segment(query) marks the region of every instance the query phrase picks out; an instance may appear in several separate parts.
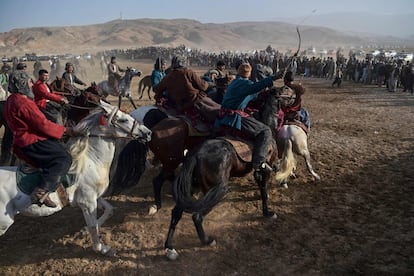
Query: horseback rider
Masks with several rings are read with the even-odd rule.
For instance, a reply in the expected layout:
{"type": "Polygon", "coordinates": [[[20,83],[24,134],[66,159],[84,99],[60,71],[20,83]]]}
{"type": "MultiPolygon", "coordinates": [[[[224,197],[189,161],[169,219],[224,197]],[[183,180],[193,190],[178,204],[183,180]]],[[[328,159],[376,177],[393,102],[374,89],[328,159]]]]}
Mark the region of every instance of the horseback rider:
{"type": "Polygon", "coordinates": [[[43,181],[40,187],[36,187],[31,195],[32,202],[40,205],[44,204],[49,207],[55,208],[58,205],[49,198],[49,193],[55,191],[62,175],[66,174],[71,166],[72,160],[71,156],[64,147],[58,140],[61,139],[64,133],[71,134],[73,130],[52,122],[45,117],[34,101],[34,96],[32,90],[33,83],[26,72],[22,71],[16,71],[10,76],[10,81],[12,89],[11,94],[7,100],[5,112],[5,118],[13,134],[13,147],[16,154],[21,153],[20,157],[30,160],[30,163],[41,169],[40,171],[43,181]]]}
{"type": "Polygon", "coordinates": [[[36,103],[39,108],[45,115],[48,119],[55,123],[63,124],[61,116],[61,105],[69,103],[67,99],[61,95],[54,91],[52,89],[47,82],[49,79],[49,74],[47,70],[41,69],[38,74],[39,74],[39,78],[33,86],[34,99],[36,103]]]}
{"type": "Polygon", "coordinates": [[[216,81],[216,79],[227,77],[225,71],[226,65],[224,61],[220,60],[216,62],[216,67],[213,69],[207,70],[209,71],[204,74],[204,78],[208,78],[205,80],[215,83],[216,81]]]}
{"type": "Polygon", "coordinates": [[[75,83],[78,84],[85,86],[87,86],[87,84],[85,83],[76,76],[74,72],[74,66],[72,63],[68,62],[67,62],[65,66],[65,71],[62,76],[63,79],[65,79],[65,82],[70,84],[70,85],[74,86],[75,83]]]}
{"type": "Polygon", "coordinates": [[[155,89],[156,95],[155,94],[156,103],[164,105],[165,100],[168,106],[172,108],[178,115],[186,115],[192,118],[201,115],[202,118],[208,122],[214,122],[215,116],[210,116],[215,110],[219,110],[220,106],[210,98],[207,96],[206,92],[209,88],[209,83],[198,76],[196,72],[186,67],[184,58],[180,56],[176,56],[172,59],[171,70],[161,81],[155,89]],[[164,93],[168,92],[168,98],[166,99],[164,93]]]}
{"type": "Polygon", "coordinates": [[[289,121],[299,121],[303,123],[306,127],[308,131],[310,127],[309,112],[305,108],[301,107],[301,98],[305,91],[304,87],[300,84],[294,83],[293,73],[291,71],[287,71],[284,77],[284,84],[293,90],[295,94],[295,97],[293,102],[287,105],[282,105],[281,108],[284,114],[284,122],[289,121]]]}
{"type": "Polygon", "coordinates": [[[155,91],[159,83],[166,75],[166,61],[163,59],[159,57],[158,57],[154,65],[154,70],[152,71],[151,78],[151,82],[153,90],[155,91]]]}
{"type": "Polygon", "coordinates": [[[229,127],[235,129],[234,133],[241,136],[245,134],[252,138],[254,143],[254,148],[252,156],[252,164],[255,172],[270,171],[273,169],[266,163],[267,152],[272,141],[272,131],[267,125],[259,121],[249,114],[244,111],[250,101],[256,98],[262,90],[268,87],[272,87],[274,81],[280,78],[280,74],[273,75],[256,82],[249,79],[251,75],[252,69],[250,63],[244,63],[238,66],[238,74],[235,80],[232,81],[228,87],[221,104],[221,108],[215,127],[229,127]]]}
{"type": "Polygon", "coordinates": [[[116,57],[114,56],[112,56],[110,62],[107,66],[108,76],[108,85],[112,88],[116,95],[119,95],[119,84],[122,77],[123,76],[119,73],[121,72],[125,72],[125,70],[120,68],[118,64],[117,65],[116,57]]]}

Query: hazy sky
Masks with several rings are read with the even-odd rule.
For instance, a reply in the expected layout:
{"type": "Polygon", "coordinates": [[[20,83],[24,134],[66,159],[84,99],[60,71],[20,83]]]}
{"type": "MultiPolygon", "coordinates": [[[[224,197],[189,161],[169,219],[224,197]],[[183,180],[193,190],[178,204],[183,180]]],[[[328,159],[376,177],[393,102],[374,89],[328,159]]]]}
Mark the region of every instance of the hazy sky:
{"type": "Polygon", "coordinates": [[[0,32],[6,32],[16,28],[23,28],[43,26],[70,26],[103,23],[122,17],[124,19],[155,18],[166,19],[183,18],[194,19],[203,23],[220,23],[244,21],[265,21],[291,17],[298,18],[302,17],[306,25],[306,19],[317,14],[321,15],[336,12],[368,12],[379,15],[400,14],[414,13],[414,0],[345,0],[341,1],[333,0],[297,0],[293,1],[285,0],[219,0],[142,0],[69,0],[65,1],[53,0],[0,0],[0,32]]]}

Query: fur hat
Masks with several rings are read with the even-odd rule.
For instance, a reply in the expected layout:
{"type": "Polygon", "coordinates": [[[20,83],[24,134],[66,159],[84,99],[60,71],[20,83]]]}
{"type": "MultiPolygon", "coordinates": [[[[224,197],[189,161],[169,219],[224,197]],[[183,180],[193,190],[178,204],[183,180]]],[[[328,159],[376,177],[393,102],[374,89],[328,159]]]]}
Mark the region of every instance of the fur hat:
{"type": "Polygon", "coordinates": [[[29,86],[29,81],[31,81],[30,77],[29,76],[26,72],[22,71],[18,72],[16,71],[15,73],[14,71],[10,77],[10,81],[9,90],[13,93],[20,93],[25,95],[33,99],[34,95],[31,88],[29,86]]]}
{"type": "Polygon", "coordinates": [[[67,69],[71,66],[73,66],[73,64],[69,62],[67,62],[65,66],[65,70],[69,70],[67,69]]]}
{"type": "Polygon", "coordinates": [[[175,68],[185,67],[185,62],[186,62],[184,58],[185,57],[179,56],[174,56],[172,60],[171,66],[173,67],[171,68],[177,69],[175,68]]]}
{"type": "Polygon", "coordinates": [[[16,67],[17,70],[24,70],[22,69],[27,68],[27,65],[24,63],[18,63],[16,67]]]}
{"type": "Polygon", "coordinates": [[[238,68],[238,75],[239,75],[244,78],[249,78],[251,74],[252,68],[249,63],[245,63],[241,64],[238,68]]]}
{"type": "Polygon", "coordinates": [[[224,66],[227,65],[223,62],[225,61],[219,60],[216,65],[217,67],[220,66],[224,66]]]}

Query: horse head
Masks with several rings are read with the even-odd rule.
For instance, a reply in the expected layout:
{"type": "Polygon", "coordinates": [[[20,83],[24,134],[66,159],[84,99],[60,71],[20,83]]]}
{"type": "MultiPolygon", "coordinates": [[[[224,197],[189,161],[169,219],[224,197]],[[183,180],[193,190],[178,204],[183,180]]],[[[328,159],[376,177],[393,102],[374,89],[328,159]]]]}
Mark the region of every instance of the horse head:
{"type": "Polygon", "coordinates": [[[131,77],[137,76],[141,76],[142,72],[141,71],[131,67],[127,67],[127,68],[125,72],[124,79],[129,80],[129,81],[133,78],[131,77]]]}
{"type": "Polygon", "coordinates": [[[261,105],[259,108],[260,112],[258,114],[259,120],[270,127],[274,137],[275,137],[277,130],[278,126],[278,122],[280,106],[280,96],[282,89],[278,87],[272,87],[260,97],[260,101],[261,105]]]}
{"type": "Polygon", "coordinates": [[[113,132],[113,136],[117,138],[132,138],[136,140],[139,140],[145,143],[150,141],[152,132],[142,123],[135,120],[132,116],[127,113],[123,112],[116,107],[104,101],[100,101],[100,106],[103,112],[103,116],[101,119],[101,125],[103,126],[107,125],[112,126],[113,132]]]}

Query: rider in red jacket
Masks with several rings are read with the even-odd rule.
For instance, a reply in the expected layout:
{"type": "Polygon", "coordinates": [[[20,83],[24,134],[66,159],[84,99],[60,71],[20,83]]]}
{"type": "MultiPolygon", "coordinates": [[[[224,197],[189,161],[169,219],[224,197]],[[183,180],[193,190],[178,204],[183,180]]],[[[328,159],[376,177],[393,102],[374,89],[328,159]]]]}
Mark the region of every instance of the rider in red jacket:
{"type": "Polygon", "coordinates": [[[47,82],[49,79],[49,74],[47,70],[41,69],[39,72],[39,78],[33,86],[34,100],[39,108],[45,115],[51,121],[56,123],[63,124],[61,117],[61,104],[67,104],[68,100],[51,89],[47,82]]]}
{"type": "Polygon", "coordinates": [[[33,95],[31,89],[33,84],[27,73],[23,72],[11,76],[9,81],[13,82],[15,88],[7,100],[5,111],[5,118],[9,127],[13,134],[13,142],[15,150],[21,151],[21,153],[41,169],[41,174],[43,181],[40,187],[36,187],[31,196],[33,203],[42,204],[54,208],[58,206],[49,197],[49,192],[55,191],[60,181],[61,176],[67,173],[71,165],[72,161],[71,155],[67,152],[63,145],[58,141],[65,132],[71,132],[71,129],[67,129],[63,126],[52,122],[45,117],[33,100],[33,95]]]}

